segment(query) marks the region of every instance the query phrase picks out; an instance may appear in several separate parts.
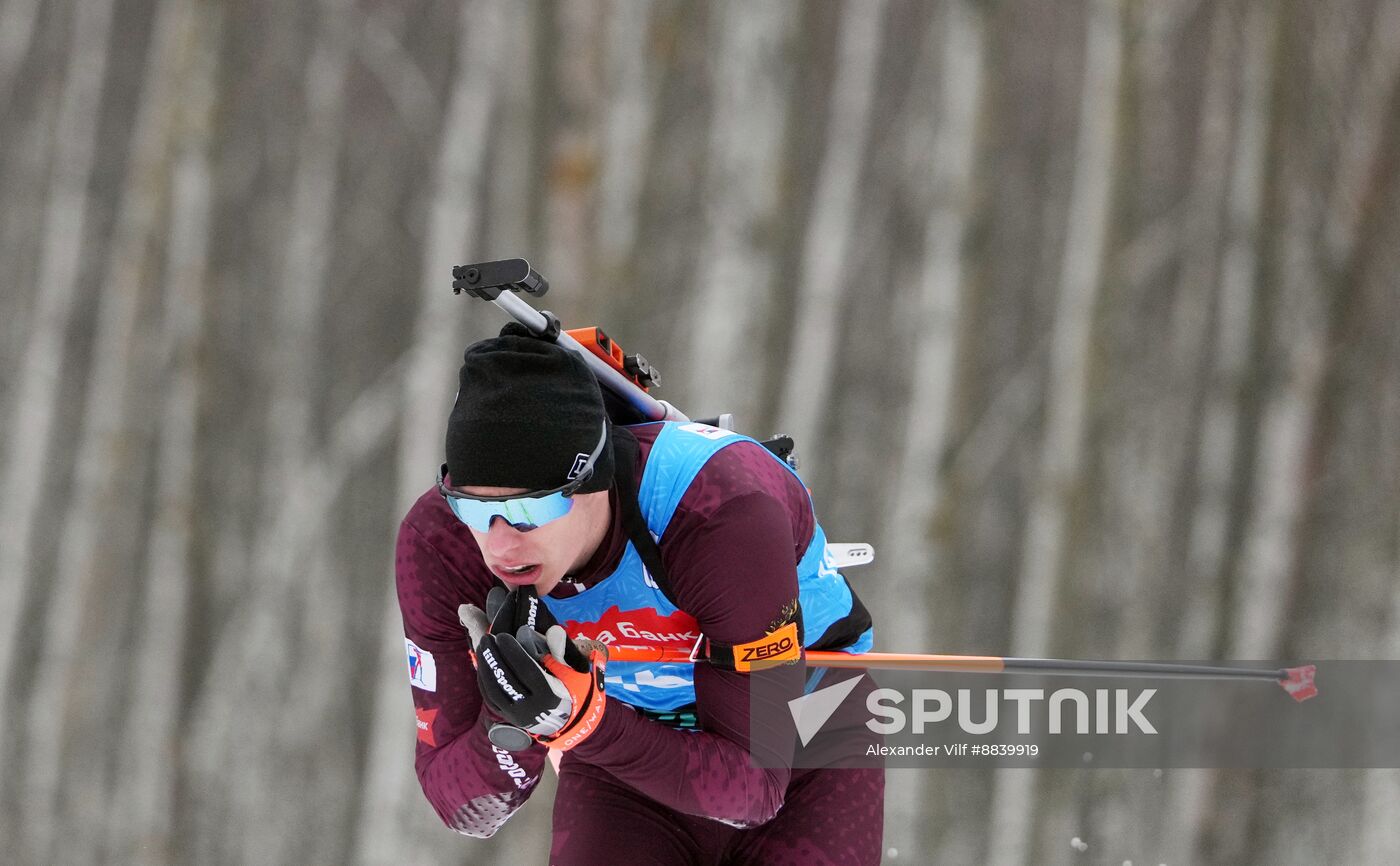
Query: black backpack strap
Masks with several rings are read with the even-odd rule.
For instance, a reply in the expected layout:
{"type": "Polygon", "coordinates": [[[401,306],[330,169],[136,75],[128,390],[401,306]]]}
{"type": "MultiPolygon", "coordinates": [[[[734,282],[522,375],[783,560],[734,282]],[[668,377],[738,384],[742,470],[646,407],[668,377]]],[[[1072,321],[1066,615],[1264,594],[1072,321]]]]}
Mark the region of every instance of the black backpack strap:
{"type": "Polygon", "coordinates": [[[852,605],[851,610],[844,616],[834,622],[806,648],[810,650],[839,650],[853,645],[873,624],[871,615],[851,586],[848,579],[842,574],[843,580],[851,591],[852,605]]]}
{"type": "Polygon", "coordinates": [[[636,468],[637,460],[640,452],[638,443],[630,431],[614,425],[614,462],[623,527],[651,577],[667,600],[677,606],[656,539],[652,535],[641,511],[638,495],[639,485],[636,468]]]}

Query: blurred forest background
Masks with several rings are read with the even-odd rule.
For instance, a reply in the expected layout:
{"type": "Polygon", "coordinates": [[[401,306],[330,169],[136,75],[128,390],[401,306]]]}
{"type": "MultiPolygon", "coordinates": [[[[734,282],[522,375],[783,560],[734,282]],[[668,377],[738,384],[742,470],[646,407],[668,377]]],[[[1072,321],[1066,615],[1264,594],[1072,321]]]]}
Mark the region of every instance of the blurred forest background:
{"type": "MultiPolygon", "coordinates": [[[[242,0],[2,0],[0,26],[0,854],[5,863],[541,863],[547,852],[551,782],[490,843],[459,837],[439,825],[412,777],[414,726],[392,585],[392,538],[406,505],[433,482],[462,348],[504,324],[499,309],[450,294],[452,264],[523,255],[552,281],[546,305],[572,326],[596,324],[661,368],[663,396],[694,416],[734,411],[744,432],[792,434],[830,536],[875,543],[878,562],[850,575],[877,618],[877,649],[1157,659],[1400,658],[1400,2],[1396,0],[815,0],[811,2],[242,0]]],[[[1169,771],[902,771],[889,774],[887,863],[1400,863],[1398,771],[1169,771]]]]}

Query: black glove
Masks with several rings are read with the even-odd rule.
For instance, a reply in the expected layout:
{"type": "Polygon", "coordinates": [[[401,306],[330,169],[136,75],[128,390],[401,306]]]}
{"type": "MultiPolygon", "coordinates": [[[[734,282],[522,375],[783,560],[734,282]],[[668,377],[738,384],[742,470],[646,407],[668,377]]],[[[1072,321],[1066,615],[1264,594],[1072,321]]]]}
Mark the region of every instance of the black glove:
{"type": "MultiPolygon", "coordinates": [[[[606,705],[602,679],[607,655],[602,645],[590,641],[582,648],[574,643],[539,600],[532,586],[511,592],[497,586],[487,595],[485,612],[473,605],[461,605],[458,616],[471,635],[480,690],[485,701],[497,714],[538,741],[563,751],[581,742],[595,729],[606,705]]],[[[528,745],[527,739],[493,727],[492,742],[516,750],[528,745]]]]}
{"type": "Polygon", "coordinates": [[[510,592],[503,586],[494,586],[489,592],[485,602],[486,608],[485,612],[489,625],[486,633],[498,635],[518,635],[522,626],[544,635],[557,622],[545,604],[539,599],[536,588],[531,584],[510,592]]]}

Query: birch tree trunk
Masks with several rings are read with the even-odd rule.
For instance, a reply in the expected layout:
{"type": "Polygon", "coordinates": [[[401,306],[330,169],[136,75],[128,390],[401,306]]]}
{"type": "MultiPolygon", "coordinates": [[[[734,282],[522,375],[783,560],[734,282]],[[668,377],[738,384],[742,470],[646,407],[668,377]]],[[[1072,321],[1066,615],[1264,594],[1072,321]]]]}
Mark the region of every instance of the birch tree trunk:
{"type": "Polygon", "coordinates": [[[0,113],[4,113],[10,102],[16,76],[31,46],[39,4],[38,0],[8,0],[0,11],[0,113]]]}
{"type": "Polygon", "coordinates": [[[605,68],[608,96],[603,132],[602,166],[598,192],[597,255],[603,279],[620,278],[629,273],[638,231],[642,192],[651,153],[652,131],[661,75],[650,58],[653,52],[649,42],[656,3],[651,0],[614,0],[607,18],[605,68]]]}
{"type": "MultiPolygon", "coordinates": [[[[876,548],[884,581],[898,604],[879,623],[879,630],[919,649],[939,635],[931,632],[932,612],[927,600],[947,584],[947,539],[935,534],[936,512],[946,505],[947,480],[939,463],[949,444],[962,319],[964,248],[974,212],[979,113],[982,107],[985,54],[985,22],[981,8],[975,3],[956,0],[946,6],[946,14],[936,18],[927,43],[939,43],[942,60],[938,104],[930,110],[932,163],[922,162],[932,191],[924,237],[924,255],[918,283],[896,302],[896,329],[911,328],[915,339],[903,431],[893,463],[897,469],[891,512],[900,518],[886,521],[888,529],[876,548]]],[[[908,771],[886,775],[886,841],[903,856],[951,863],[950,854],[970,840],[954,826],[938,828],[944,840],[937,856],[931,856],[921,826],[930,801],[925,772],[908,771]]]]}
{"type": "MultiPolygon", "coordinates": [[[[18,723],[19,708],[9,700],[22,657],[18,654],[25,618],[42,583],[33,570],[33,537],[40,514],[43,473],[49,465],[60,380],[67,351],[67,331],[72,314],[83,257],[74,252],[86,248],[89,195],[98,125],[98,110],[106,72],[113,0],[94,0],[76,7],[67,64],[54,131],[53,157],[43,224],[35,306],[14,390],[3,484],[0,488],[0,749],[16,742],[10,732],[18,723]]],[[[20,756],[5,755],[9,767],[20,756]]]]}
{"type": "Polygon", "coordinates": [[[195,715],[205,758],[200,771],[213,774],[220,760],[240,768],[247,781],[233,786],[208,785],[223,795],[220,848],[244,862],[279,862],[306,857],[335,822],[335,810],[320,808],[302,813],[285,807],[323,784],[327,793],[343,788],[350,781],[333,762],[314,770],[319,745],[338,739],[336,730],[308,734],[307,727],[325,726],[328,699],[338,687],[333,677],[296,678],[297,669],[334,670],[344,629],[343,592],[327,583],[324,546],[307,544],[323,517],[320,492],[303,474],[314,448],[313,410],[327,260],[331,243],[350,43],[341,0],[321,0],[311,54],[304,70],[305,118],[298,140],[288,209],[284,212],[286,241],[277,288],[265,374],[269,396],[265,428],[268,451],[259,480],[260,522],[256,531],[250,581],[245,584],[243,602],[224,631],[195,715]],[[300,636],[305,644],[299,652],[287,652],[287,642],[300,636]],[[295,686],[301,686],[295,707],[285,700],[295,686]],[[245,706],[278,708],[248,716],[245,706]]]}
{"type": "MultiPolygon", "coordinates": [[[[1248,361],[1254,350],[1252,336],[1269,131],[1273,122],[1272,95],[1275,54],[1276,14],[1269,3],[1251,5],[1244,20],[1238,127],[1229,182],[1228,214],[1215,329],[1214,368],[1199,435],[1199,464],[1195,505],[1189,532],[1186,568],[1186,605],[1176,645],[1177,659],[1208,659],[1219,622],[1235,485],[1241,405],[1248,361]]],[[[1186,769],[1173,772],[1168,780],[1164,855],[1172,862],[1187,862],[1196,855],[1211,776],[1210,771],[1186,769]]]]}
{"type": "Polygon", "coordinates": [[[1144,200],[1143,208],[1154,215],[1165,211],[1171,214],[1157,220],[1144,235],[1151,235],[1157,227],[1170,226],[1169,239],[1162,245],[1161,264],[1175,251],[1180,227],[1168,203],[1181,198],[1180,148],[1174,139],[1181,123],[1180,107],[1170,95],[1181,86],[1181,64],[1175,50],[1181,31],[1201,4],[1188,2],[1138,3],[1132,9],[1141,34],[1141,42],[1130,55],[1141,93],[1135,132],[1141,137],[1141,156],[1134,194],[1144,200]]]}
{"type": "Polygon", "coordinates": [[[732,0],[711,6],[711,42],[717,46],[712,85],[714,95],[707,156],[703,228],[695,298],[691,306],[686,395],[693,418],[733,411],[741,424],[754,422],[763,387],[762,337],[766,332],[770,288],[778,253],[773,226],[777,223],[786,113],[782,102],[791,85],[784,54],[796,20],[796,8],[788,4],[756,4],[732,0]]]}
{"type": "Polygon", "coordinates": [[[351,783],[348,761],[318,761],[321,753],[349,732],[327,724],[339,683],[333,676],[298,677],[297,670],[333,671],[344,656],[345,592],[331,578],[328,545],[309,542],[324,535],[323,492],[303,472],[316,448],[317,433],[313,405],[319,394],[324,308],[336,214],[339,209],[338,168],[345,135],[346,87],[352,39],[348,31],[349,0],[319,0],[313,47],[304,73],[305,117],[299,137],[285,233],[286,243],[277,293],[267,376],[270,398],[266,423],[268,449],[260,482],[263,520],[255,541],[254,566],[260,588],[254,588],[252,618],[232,670],[223,682],[241,684],[254,704],[286,708],[237,721],[224,731],[231,763],[244,768],[251,780],[236,791],[234,814],[245,823],[241,857],[250,864],[304,859],[342,829],[334,809],[288,810],[284,805],[310,789],[314,799],[325,800],[351,783]],[[282,643],[286,635],[300,636],[301,651],[289,654],[282,643]],[[296,707],[287,706],[283,697],[297,690],[296,707]],[[298,756],[290,769],[287,754],[298,756]]]}
{"type": "Polygon", "coordinates": [[[815,458],[822,454],[821,441],[839,346],[837,328],[848,269],[859,182],[871,133],[870,112],[876,84],[882,24],[885,12],[885,0],[848,0],[843,7],[835,74],[832,85],[826,143],[803,241],[796,294],[793,347],[786,369],[778,416],[782,429],[793,437],[802,453],[815,458]]]}
{"type": "MultiPolygon", "coordinates": [[[[1389,863],[1400,862],[1400,825],[1392,819],[1400,810],[1400,769],[1373,769],[1366,772],[1361,847],[1364,863],[1389,863]]],[[[1378,652],[1378,658],[1400,659],[1400,550],[1396,550],[1396,559],[1391,564],[1389,579],[1391,586],[1388,615],[1388,634],[1378,652]]],[[[1400,531],[1400,518],[1396,528],[1400,531]]]]}
{"type": "Polygon", "coordinates": [[[600,63],[597,52],[603,17],[600,0],[578,0],[544,7],[554,29],[555,45],[569,47],[554,53],[555,80],[551,84],[556,100],[548,129],[536,129],[547,143],[549,160],[545,191],[546,249],[545,272],[562,285],[588,285],[594,281],[593,220],[600,160],[598,118],[595,113],[600,89],[600,63]]]}
{"type": "MultiPolygon", "coordinates": [[[[1107,445],[1103,484],[1109,502],[1102,508],[1114,530],[1102,547],[1097,604],[1122,611],[1110,635],[1076,651],[1122,659],[1150,658],[1178,620],[1190,594],[1181,592],[1187,513],[1196,493],[1197,456],[1195,447],[1205,396],[1211,326],[1217,316],[1217,276],[1231,155],[1233,103],[1239,52],[1233,8],[1219,5],[1203,15],[1208,31],[1200,106],[1195,118],[1195,145],[1182,203],[1175,208],[1177,273],[1158,351],[1144,354],[1142,375],[1156,397],[1123,436],[1107,445]]],[[[1157,831],[1132,817],[1155,806],[1158,790],[1140,788],[1129,774],[1097,774],[1078,784],[1081,803],[1076,809],[1083,837],[1113,839],[1138,849],[1159,843],[1157,831]]]]}
{"type": "Polygon", "coordinates": [[[62,545],[45,615],[38,664],[45,674],[37,679],[29,696],[24,768],[26,782],[25,813],[34,855],[42,861],[84,862],[100,850],[108,774],[106,717],[120,697],[115,693],[124,610],[109,599],[111,586],[127,565],[136,528],[133,510],[110,510],[109,502],[130,501],[133,481],[143,478],[146,452],[140,435],[149,422],[133,409],[150,390],[144,377],[149,375],[149,360],[139,347],[138,311],[155,266],[150,250],[162,224],[169,180],[167,168],[173,124],[172,71],[178,55],[178,10],[167,3],[155,23],[132,139],[130,162],[97,303],[95,342],[77,443],[75,479],[87,493],[69,499],[61,527],[62,545]]]}
{"type": "MultiPolygon", "coordinates": [[[[1011,625],[1012,654],[1038,657],[1050,650],[1051,624],[1057,602],[1060,572],[1067,545],[1069,506],[1080,479],[1085,421],[1089,400],[1089,366],[1094,311],[1098,301],[1108,238],[1108,221],[1113,187],[1123,40],[1120,0],[1095,0],[1089,5],[1079,129],[1067,220],[1069,226],[1062,261],[1048,373],[1045,424],[1038,477],[1032,495],[1011,625]]],[[[1011,864],[1027,862],[1035,805],[1033,796],[1034,770],[1002,770],[995,773],[988,862],[1011,864]]]]}
{"type": "MultiPolygon", "coordinates": [[[[0,151],[6,158],[0,160],[0,195],[6,199],[6,207],[0,210],[0,261],[8,262],[12,289],[0,297],[0,357],[0,416],[8,420],[9,402],[23,365],[22,353],[27,339],[27,327],[33,318],[38,302],[35,280],[42,240],[43,218],[53,150],[51,138],[58,99],[47,95],[37,99],[33,110],[23,119],[18,112],[10,112],[7,144],[0,151]]],[[[4,483],[5,455],[9,449],[8,436],[0,436],[0,484],[4,483]]],[[[52,74],[35,91],[51,95],[62,75],[52,74]]]]}
{"type": "Polygon", "coordinates": [[[1243,29],[1240,107],[1229,185],[1228,221],[1225,228],[1225,251],[1221,274],[1219,308],[1215,328],[1214,371],[1200,433],[1200,468],[1197,474],[1198,491],[1189,538],[1187,567],[1189,599],[1178,644],[1179,659],[1206,659],[1210,653],[1226,552],[1225,548],[1235,471],[1241,394],[1252,346],[1251,333],[1258,267],[1258,238],[1261,227],[1269,129],[1271,125],[1276,17],[1268,4],[1256,4],[1249,8],[1243,29]]]}
{"type": "MultiPolygon", "coordinates": [[[[1374,509],[1390,508],[1389,532],[1372,542],[1367,564],[1376,576],[1366,582],[1374,589],[1370,598],[1356,598],[1360,605],[1376,604],[1384,613],[1373,657],[1377,659],[1400,659],[1400,507],[1394,500],[1393,491],[1400,490],[1400,340],[1391,339],[1388,348],[1381,350],[1388,375],[1377,376],[1374,403],[1380,441],[1375,447],[1373,460],[1363,464],[1367,479],[1375,478],[1384,492],[1374,509]]],[[[1400,769],[1373,769],[1366,772],[1361,812],[1359,849],[1362,862],[1376,863],[1400,862],[1400,825],[1390,818],[1400,810],[1400,769]]],[[[1400,306],[1395,295],[1382,288],[1379,294],[1390,302],[1380,306],[1380,311],[1391,314],[1383,319],[1390,326],[1389,335],[1394,336],[1393,323],[1400,306]]],[[[1343,608],[1340,614],[1348,620],[1334,628],[1337,632],[1346,629],[1357,613],[1343,608]]],[[[1392,250],[1390,258],[1392,268],[1400,262],[1392,250]]],[[[1368,282],[1385,286],[1386,282],[1373,278],[1368,282]]],[[[1350,643],[1350,634],[1340,638],[1350,643]]]]}
{"type": "MultiPolygon", "coordinates": [[[[399,434],[398,485],[395,514],[400,516],[429,485],[441,457],[441,427],[450,411],[459,342],[460,303],[449,290],[451,266],[469,258],[479,227],[471,204],[484,172],[486,132],[495,112],[499,45],[493,34],[503,12],[500,0],[468,0],[459,8],[457,72],[451,88],[447,116],[441,131],[428,236],[420,276],[419,308],[404,382],[405,398],[399,434]]],[[[384,616],[367,765],[354,847],[359,864],[411,862],[424,845],[419,832],[438,822],[418,790],[412,767],[413,721],[405,674],[402,626],[390,571],[385,577],[384,616]]]]}
{"type": "MultiPolygon", "coordinates": [[[[1362,274],[1360,240],[1383,211],[1379,207],[1388,174],[1385,135],[1390,126],[1400,78],[1400,10],[1392,4],[1380,4],[1371,27],[1356,88],[1345,121],[1346,135],[1339,138],[1325,210],[1314,212],[1315,189],[1290,189],[1280,261],[1281,298],[1274,305],[1277,322],[1272,334],[1282,369],[1264,392],[1258,443],[1254,453],[1254,480],[1229,624],[1230,658],[1274,658],[1284,649],[1289,618],[1310,537],[1309,515],[1317,508],[1317,476],[1336,422],[1328,410],[1328,382],[1334,378],[1347,310],[1362,274]]],[[[1223,857],[1252,843],[1246,838],[1249,815],[1218,817],[1212,829],[1224,839],[1223,857]]],[[[1214,804],[1231,797],[1226,783],[1245,784],[1216,771],[1204,813],[1220,815],[1214,804]]]]}
{"type": "Polygon", "coordinates": [[[1119,505],[1131,517],[1123,547],[1137,550],[1112,569],[1114,591],[1130,599],[1116,649],[1118,658],[1145,658],[1175,612],[1178,594],[1165,576],[1179,574],[1188,501],[1195,492],[1194,478],[1199,468],[1194,447],[1204,405],[1211,326],[1219,315],[1216,288],[1220,269],[1222,226],[1227,199],[1233,128],[1232,110],[1238,55],[1235,20],[1230,7],[1222,6],[1211,10],[1209,46],[1189,191],[1180,213],[1179,267],[1167,329],[1166,355],[1156,373],[1164,382],[1165,394],[1147,414],[1147,447],[1124,468],[1119,505]]]}
{"type": "Polygon", "coordinates": [[[168,249],[165,266],[164,315],[161,352],[167,377],[157,456],[156,509],[149,537],[149,554],[144,581],[145,604],[138,635],[133,690],[140,698],[133,702],[121,734],[119,768],[111,795],[105,851],[123,862],[153,866],[178,863],[182,859],[174,836],[183,696],[181,687],[186,657],[184,643],[189,616],[191,549],[194,543],[192,519],[197,497],[195,481],[197,407],[202,387],[196,358],[204,325],[212,185],[210,159],[221,9],[203,1],[176,0],[179,16],[177,41],[182,47],[177,80],[181,82],[168,249]]]}
{"type": "MultiPolygon", "coordinates": [[[[532,246],[532,195],[543,183],[535,176],[537,151],[541,145],[533,124],[537,118],[543,85],[540,65],[532,63],[513,66],[510,74],[500,76],[494,127],[496,131],[493,152],[482,158],[490,161],[489,190],[491,219],[483,226],[486,242],[484,258],[492,259],[518,257],[534,260],[538,258],[532,246]]],[[[501,23],[507,43],[520,46],[524,55],[533,56],[539,51],[541,5],[509,2],[501,8],[501,23]]]]}
{"type": "MultiPolygon", "coordinates": [[[[1329,319],[1315,286],[1334,284],[1329,276],[1344,272],[1352,261],[1362,226],[1363,204],[1377,179],[1376,170],[1383,156],[1382,141],[1400,77],[1400,4],[1379,4],[1347,125],[1348,133],[1341,141],[1334,181],[1321,222],[1321,243],[1314,254],[1310,239],[1296,236],[1284,248],[1291,258],[1282,269],[1285,295],[1295,300],[1285,304],[1280,343],[1286,355],[1285,380],[1266,397],[1256,461],[1256,487],[1239,570],[1239,586],[1230,656],[1237,659],[1271,658],[1278,650],[1288,596],[1285,589],[1298,567],[1300,547],[1296,537],[1305,506],[1304,493],[1310,489],[1306,457],[1312,440],[1331,336],[1320,326],[1329,319]]],[[[1341,285],[1334,291],[1352,291],[1351,285],[1341,285]]]]}

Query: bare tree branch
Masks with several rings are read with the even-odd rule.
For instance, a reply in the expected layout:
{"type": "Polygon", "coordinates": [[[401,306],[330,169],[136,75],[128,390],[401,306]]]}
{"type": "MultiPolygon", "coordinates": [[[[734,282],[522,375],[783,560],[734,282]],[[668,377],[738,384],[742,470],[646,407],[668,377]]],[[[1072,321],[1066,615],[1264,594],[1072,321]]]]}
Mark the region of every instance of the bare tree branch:
{"type": "Polygon", "coordinates": [[[356,37],[356,55],[380,82],[399,115],[404,129],[413,134],[436,128],[435,116],[437,108],[435,92],[424,71],[387,22],[381,9],[358,10],[362,17],[362,26],[353,30],[356,37]]]}

